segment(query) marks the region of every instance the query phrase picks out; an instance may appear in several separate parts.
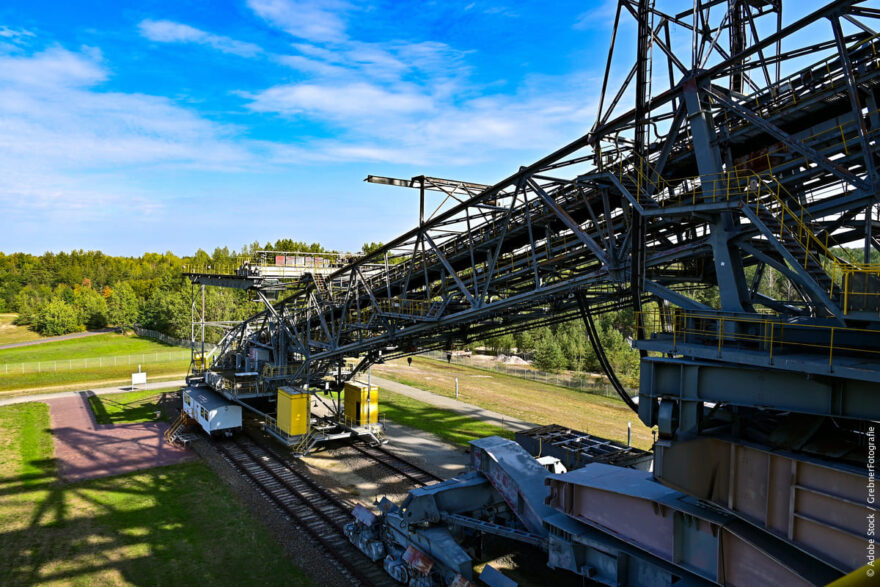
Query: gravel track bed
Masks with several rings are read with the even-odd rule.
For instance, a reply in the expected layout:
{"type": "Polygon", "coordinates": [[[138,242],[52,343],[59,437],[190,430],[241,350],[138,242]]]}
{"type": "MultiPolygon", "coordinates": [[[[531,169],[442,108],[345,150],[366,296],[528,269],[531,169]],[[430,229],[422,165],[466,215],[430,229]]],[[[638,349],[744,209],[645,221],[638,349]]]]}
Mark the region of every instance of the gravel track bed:
{"type": "MultiPolygon", "coordinates": [[[[232,489],[237,500],[245,507],[269,530],[272,536],[294,563],[304,571],[315,584],[341,587],[350,585],[350,581],[341,575],[322,550],[316,547],[307,536],[301,533],[286,516],[270,503],[218,453],[207,438],[201,438],[189,444],[193,451],[212,469],[222,482],[232,489]]],[[[180,394],[167,394],[166,406],[162,406],[166,413],[176,415],[180,394]]]]}

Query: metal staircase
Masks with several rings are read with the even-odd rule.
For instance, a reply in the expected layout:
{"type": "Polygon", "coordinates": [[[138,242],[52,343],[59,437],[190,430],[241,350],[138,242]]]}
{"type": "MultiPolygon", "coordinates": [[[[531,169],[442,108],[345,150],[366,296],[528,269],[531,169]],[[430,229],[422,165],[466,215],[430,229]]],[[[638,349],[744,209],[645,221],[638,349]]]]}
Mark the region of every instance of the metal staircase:
{"type": "Polygon", "coordinates": [[[186,433],[187,427],[192,420],[185,412],[181,411],[176,419],[172,423],[169,428],[164,432],[164,440],[170,444],[176,444],[186,433]]]}

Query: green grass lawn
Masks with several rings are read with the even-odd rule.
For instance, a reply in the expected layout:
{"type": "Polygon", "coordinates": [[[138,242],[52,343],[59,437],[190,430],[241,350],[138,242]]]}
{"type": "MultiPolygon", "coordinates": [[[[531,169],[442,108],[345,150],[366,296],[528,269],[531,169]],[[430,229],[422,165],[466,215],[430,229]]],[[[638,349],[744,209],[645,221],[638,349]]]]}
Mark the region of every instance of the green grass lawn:
{"type": "Polygon", "coordinates": [[[89,402],[98,424],[114,424],[146,422],[158,420],[162,417],[156,414],[159,410],[158,402],[163,392],[176,391],[174,387],[165,389],[137,391],[116,394],[94,395],[89,398],[89,402]]]}
{"type": "Polygon", "coordinates": [[[0,585],[60,584],[89,586],[100,585],[301,585],[309,583],[303,572],[294,566],[262,526],[249,515],[206,465],[196,462],[158,468],[143,472],[70,484],[61,483],[56,476],[47,405],[30,403],[0,407],[0,585]]]}
{"type": "Polygon", "coordinates": [[[185,349],[168,345],[146,338],[115,333],[110,333],[81,338],[48,342],[38,345],[0,350],[0,365],[7,363],[11,364],[32,362],[67,361],[86,358],[135,354],[166,353],[170,351],[180,351],[185,349]]]}
{"type": "Polygon", "coordinates": [[[380,411],[388,419],[402,425],[432,433],[449,442],[464,446],[470,441],[481,437],[496,435],[512,439],[514,435],[510,429],[506,429],[455,413],[409,397],[391,392],[385,389],[380,389],[380,411]]]}
{"type": "Polygon", "coordinates": [[[632,444],[638,448],[650,449],[653,442],[651,429],[642,425],[637,415],[621,401],[558,386],[541,383],[505,374],[419,357],[415,357],[411,367],[403,358],[373,367],[373,374],[401,383],[448,397],[454,397],[455,377],[459,379],[459,400],[539,425],[558,424],[621,442],[627,442],[627,423],[632,422],[632,444]]]}
{"type": "Polygon", "coordinates": [[[43,338],[41,335],[31,330],[24,326],[19,326],[12,323],[18,315],[13,313],[0,313],[0,346],[14,343],[31,341],[43,338]]]}
{"type": "Polygon", "coordinates": [[[111,333],[78,339],[49,342],[28,347],[0,350],[0,392],[58,391],[123,384],[130,381],[130,374],[137,371],[139,363],[151,380],[162,378],[170,379],[185,375],[189,364],[188,349],[170,346],[145,338],[111,333]]]}
{"type": "MultiPolygon", "coordinates": [[[[32,393],[74,390],[130,384],[132,371],[138,370],[129,366],[111,367],[82,370],[4,375],[0,374],[0,396],[7,397],[32,393]]],[[[144,369],[148,374],[148,382],[181,378],[186,374],[189,364],[189,360],[164,363],[152,363],[144,365],[144,369]]]]}

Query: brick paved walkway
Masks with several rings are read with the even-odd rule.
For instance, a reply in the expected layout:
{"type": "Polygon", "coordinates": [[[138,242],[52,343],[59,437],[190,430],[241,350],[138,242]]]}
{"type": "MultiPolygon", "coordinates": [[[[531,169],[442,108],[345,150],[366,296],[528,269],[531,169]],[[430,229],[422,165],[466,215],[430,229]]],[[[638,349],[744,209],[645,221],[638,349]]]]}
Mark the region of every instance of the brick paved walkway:
{"type": "Polygon", "coordinates": [[[67,481],[75,481],[125,473],[190,460],[195,457],[186,450],[167,444],[162,437],[168,425],[164,422],[153,422],[117,425],[97,425],[89,405],[87,393],[81,393],[76,396],[60,397],[47,400],[50,410],[52,433],[55,439],[55,452],[60,477],[67,481]]]}

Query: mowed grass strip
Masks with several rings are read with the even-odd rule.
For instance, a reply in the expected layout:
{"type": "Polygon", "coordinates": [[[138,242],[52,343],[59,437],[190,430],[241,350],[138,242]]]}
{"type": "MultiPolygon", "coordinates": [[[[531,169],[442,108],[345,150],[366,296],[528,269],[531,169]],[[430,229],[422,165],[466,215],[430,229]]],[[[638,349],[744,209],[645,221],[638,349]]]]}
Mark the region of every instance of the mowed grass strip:
{"type": "MultiPolygon", "coordinates": [[[[0,397],[9,397],[40,392],[51,392],[117,385],[130,384],[132,371],[137,372],[137,366],[95,367],[94,369],[82,370],[2,375],[0,372],[0,397]]],[[[164,379],[168,380],[184,377],[191,361],[187,360],[162,363],[152,363],[141,365],[148,375],[148,382],[164,379]]]]}
{"type": "Polygon", "coordinates": [[[24,326],[19,326],[12,323],[17,318],[18,314],[10,313],[0,313],[0,346],[14,343],[34,341],[44,337],[24,326]]]}
{"type": "Polygon", "coordinates": [[[145,338],[111,333],[78,339],[48,342],[28,347],[0,350],[0,392],[58,391],[124,383],[130,380],[131,373],[138,371],[138,365],[148,373],[149,378],[167,378],[185,375],[189,364],[187,349],[167,345],[145,338]]]}
{"type": "Polygon", "coordinates": [[[235,585],[308,585],[306,576],[290,562],[280,547],[203,463],[194,462],[153,469],[144,472],[71,484],[61,483],[56,477],[48,410],[46,405],[33,403],[0,407],[0,553],[0,585],[62,584],[75,586],[188,584],[235,585]]]}
{"type": "Polygon", "coordinates": [[[511,439],[514,435],[512,431],[448,410],[380,388],[380,411],[386,418],[404,426],[428,432],[454,444],[466,446],[470,440],[496,435],[511,439]]]}
{"type": "Polygon", "coordinates": [[[116,394],[91,395],[88,399],[98,424],[115,424],[148,422],[155,421],[160,419],[158,402],[163,392],[177,391],[174,387],[165,389],[136,391],[116,394]]]}
{"type": "Polygon", "coordinates": [[[472,368],[415,356],[412,366],[408,366],[405,358],[374,366],[372,371],[378,376],[448,397],[454,397],[455,377],[459,380],[459,399],[464,402],[540,425],[557,424],[620,442],[627,442],[627,423],[632,423],[632,445],[648,450],[654,442],[651,429],[643,425],[636,415],[621,401],[561,387],[537,382],[491,371],[472,368]]]}
{"type": "Polygon", "coordinates": [[[81,338],[46,342],[41,344],[9,349],[0,349],[0,367],[5,363],[12,364],[35,362],[66,361],[124,355],[146,355],[158,353],[179,352],[187,350],[168,345],[146,338],[115,333],[108,333],[81,338]]]}

